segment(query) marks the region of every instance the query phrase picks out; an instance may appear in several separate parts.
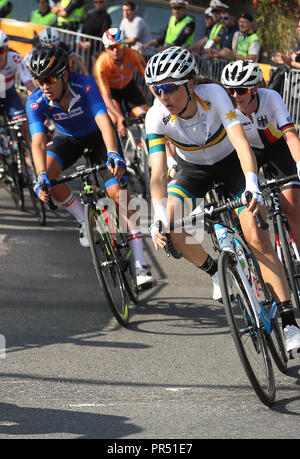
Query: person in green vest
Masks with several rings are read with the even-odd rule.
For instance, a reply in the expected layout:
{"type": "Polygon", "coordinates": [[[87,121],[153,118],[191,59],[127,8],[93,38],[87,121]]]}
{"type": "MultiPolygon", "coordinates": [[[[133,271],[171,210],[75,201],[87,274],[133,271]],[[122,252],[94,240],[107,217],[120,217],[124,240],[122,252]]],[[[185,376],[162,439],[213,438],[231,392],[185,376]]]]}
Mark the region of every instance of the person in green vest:
{"type": "Polygon", "coordinates": [[[10,14],[13,8],[13,3],[7,0],[0,0],[0,18],[6,18],[10,17],[10,14]]]}
{"type": "Polygon", "coordinates": [[[254,19],[250,14],[246,13],[241,13],[238,24],[240,29],[234,34],[232,42],[232,49],[224,48],[218,52],[218,57],[235,60],[244,59],[251,60],[257,62],[259,58],[261,47],[261,42],[260,38],[254,30],[254,19]]]}
{"type": "Polygon", "coordinates": [[[58,3],[50,10],[57,15],[57,26],[64,29],[75,31],[77,31],[84,18],[84,0],[62,0],[58,3]]]}
{"type": "Polygon", "coordinates": [[[57,18],[56,14],[52,13],[51,10],[48,0],[37,0],[38,5],[38,9],[33,10],[30,15],[29,20],[29,22],[33,23],[47,26],[51,26],[55,25],[57,18]]]}
{"type": "Polygon", "coordinates": [[[169,47],[174,46],[180,46],[182,47],[186,45],[192,44],[194,40],[195,24],[194,19],[187,15],[186,8],[188,4],[189,4],[187,0],[171,0],[170,3],[172,10],[172,15],[169,20],[168,25],[163,34],[159,38],[151,40],[151,41],[143,45],[142,49],[144,51],[151,46],[161,47],[160,49],[169,47]]]}
{"type": "Polygon", "coordinates": [[[201,55],[207,53],[211,49],[219,49],[223,30],[223,25],[220,19],[221,14],[228,10],[229,10],[229,6],[225,4],[218,0],[212,0],[210,3],[210,7],[205,11],[207,12],[209,11],[212,17],[213,25],[208,36],[206,35],[199,40],[195,42],[191,45],[186,48],[195,56],[201,55]]]}

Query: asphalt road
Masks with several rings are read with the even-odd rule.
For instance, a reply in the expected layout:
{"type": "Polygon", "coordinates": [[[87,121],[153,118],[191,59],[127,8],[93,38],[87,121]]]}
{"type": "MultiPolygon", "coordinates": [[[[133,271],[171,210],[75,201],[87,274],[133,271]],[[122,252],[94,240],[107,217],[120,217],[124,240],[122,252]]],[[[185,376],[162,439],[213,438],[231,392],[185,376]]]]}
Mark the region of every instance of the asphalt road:
{"type": "Polygon", "coordinates": [[[149,235],[145,236],[146,256],[156,280],[155,286],[141,295],[139,304],[131,308],[131,322],[127,329],[120,327],[112,316],[97,282],[89,251],[80,247],[75,222],[64,213],[48,215],[48,225],[41,229],[30,210],[22,213],[14,209],[10,198],[1,188],[0,194],[0,343],[5,343],[5,353],[0,354],[0,439],[69,439],[88,438],[125,440],[134,439],[179,439],[252,438],[300,438],[300,424],[299,361],[290,361],[288,375],[283,375],[275,368],[277,387],[277,401],[272,409],[266,408],[255,395],[242,368],[229,333],[222,306],[211,299],[211,281],[198,270],[186,262],[167,258],[162,250],[155,255],[149,235]]]}

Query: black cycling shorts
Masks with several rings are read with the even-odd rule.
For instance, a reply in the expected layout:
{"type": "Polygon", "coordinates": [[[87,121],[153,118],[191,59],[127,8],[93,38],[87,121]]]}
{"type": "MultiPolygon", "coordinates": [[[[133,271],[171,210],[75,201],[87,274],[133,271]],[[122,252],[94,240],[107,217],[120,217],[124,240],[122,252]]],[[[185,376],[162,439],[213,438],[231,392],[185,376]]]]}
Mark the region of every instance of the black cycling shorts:
{"type": "Polygon", "coordinates": [[[197,204],[196,199],[205,197],[206,193],[213,188],[214,181],[223,181],[225,190],[232,199],[239,196],[245,188],[245,177],[241,167],[239,159],[235,151],[224,159],[212,165],[199,165],[187,162],[177,156],[178,166],[178,170],[173,180],[168,183],[168,195],[175,196],[182,200],[183,203],[188,206],[189,210],[193,210],[197,204]]]}
{"type": "MultiPolygon", "coordinates": [[[[91,151],[89,155],[93,163],[98,164],[106,162],[107,157],[107,153],[101,132],[99,130],[87,136],[79,138],[69,136],[59,132],[55,132],[53,139],[50,143],[47,144],[47,155],[52,156],[59,162],[62,170],[64,170],[72,166],[83,154],[85,149],[87,148],[91,151]]],[[[119,182],[108,169],[102,172],[103,179],[107,188],[119,182]]],[[[119,140],[119,136],[116,134],[118,145],[118,152],[121,157],[124,157],[122,148],[119,140]]],[[[127,182],[129,177],[123,176],[124,181],[127,182]]]]}
{"type": "Polygon", "coordinates": [[[111,88],[111,92],[112,98],[116,100],[122,108],[124,105],[129,114],[134,107],[146,104],[145,99],[133,78],[128,85],[122,89],[115,89],[111,88]]]}
{"type": "MultiPolygon", "coordinates": [[[[255,154],[259,168],[267,164],[271,166],[271,174],[273,178],[277,179],[286,177],[297,173],[296,164],[291,154],[287,144],[283,136],[281,139],[269,146],[264,149],[251,148],[255,154]]],[[[300,182],[294,182],[283,185],[282,189],[295,188],[300,188],[300,182]]]]}

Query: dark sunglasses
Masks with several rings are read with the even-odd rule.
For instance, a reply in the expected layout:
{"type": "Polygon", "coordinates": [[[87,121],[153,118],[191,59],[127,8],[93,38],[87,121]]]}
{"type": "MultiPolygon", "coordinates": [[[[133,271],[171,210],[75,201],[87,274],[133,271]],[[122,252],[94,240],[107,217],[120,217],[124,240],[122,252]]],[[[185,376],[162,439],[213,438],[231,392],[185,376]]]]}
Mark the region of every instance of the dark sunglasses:
{"type": "Polygon", "coordinates": [[[0,47],[0,54],[4,54],[6,51],[6,47],[0,47]]]}
{"type": "Polygon", "coordinates": [[[250,93],[252,88],[242,87],[238,88],[226,88],[228,92],[231,96],[234,96],[234,93],[237,93],[239,95],[245,95],[250,93]]]}
{"type": "Polygon", "coordinates": [[[232,18],[232,16],[220,16],[220,19],[223,20],[228,20],[232,18]]]}
{"type": "Polygon", "coordinates": [[[153,90],[157,96],[161,96],[163,94],[161,93],[167,94],[171,94],[175,92],[179,89],[179,86],[184,84],[188,82],[190,80],[184,80],[180,81],[169,83],[162,84],[158,85],[154,85],[152,86],[153,90]]]}
{"type": "Polygon", "coordinates": [[[48,76],[50,77],[36,78],[35,79],[35,80],[39,86],[43,86],[44,84],[49,85],[53,84],[57,82],[59,78],[54,76],[48,76]]]}
{"type": "Polygon", "coordinates": [[[183,6],[172,6],[172,9],[176,10],[180,10],[184,8],[183,6]]]}

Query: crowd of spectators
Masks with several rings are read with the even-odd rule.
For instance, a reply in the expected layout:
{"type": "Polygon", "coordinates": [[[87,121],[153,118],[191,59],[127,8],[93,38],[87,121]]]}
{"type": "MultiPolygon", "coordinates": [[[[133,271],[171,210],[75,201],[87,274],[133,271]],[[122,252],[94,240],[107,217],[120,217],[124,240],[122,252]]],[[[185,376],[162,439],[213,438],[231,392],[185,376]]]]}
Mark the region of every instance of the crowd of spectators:
{"type": "MultiPolygon", "coordinates": [[[[205,11],[205,30],[203,36],[195,41],[194,37],[196,25],[193,17],[188,14],[187,9],[190,0],[170,0],[170,18],[161,36],[154,39],[151,34],[149,27],[143,18],[136,14],[136,4],[130,0],[124,0],[122,7],[123,18],[118,26],[125,32],[127,46],[139,51],[146,57],[151,55],[163,48],[175,45],[186,47],[196,56],[206,60],[227,59],[232,60],[241,59],[249,59],[258,62],[260,58],[262,45],[261,40],[254,27],[254,20],[250,13],[243,13],[237,16],[234,9],[220,0],[211,0],[209,6],[205,11]]],[[[93,0],[93,9],[85,12],[86,0],[37,0],[37,8],[29,13],[28,20],[33,23],[64,28],[68,30],[79,31],[87,35],[101,38],[104,32],[112,26],[112,20],[106,9],[106,0],[93,0]]],[[[276,54],[272,59],[275,64],[283,64],[291,68],[300,69],[300,41],[295,52],[290,54],[276,54]]],[[[101,49],[101,43],[82,39],[81,44],[82,48],[90,50],[90,55],[96,59],[101,49]]],[[[0,17],[13,17],[13,2],[6,0],[0,0],[0,17]]],[[[300,39],[300,22],[299,20],[297,31],[300,39]]]]}

